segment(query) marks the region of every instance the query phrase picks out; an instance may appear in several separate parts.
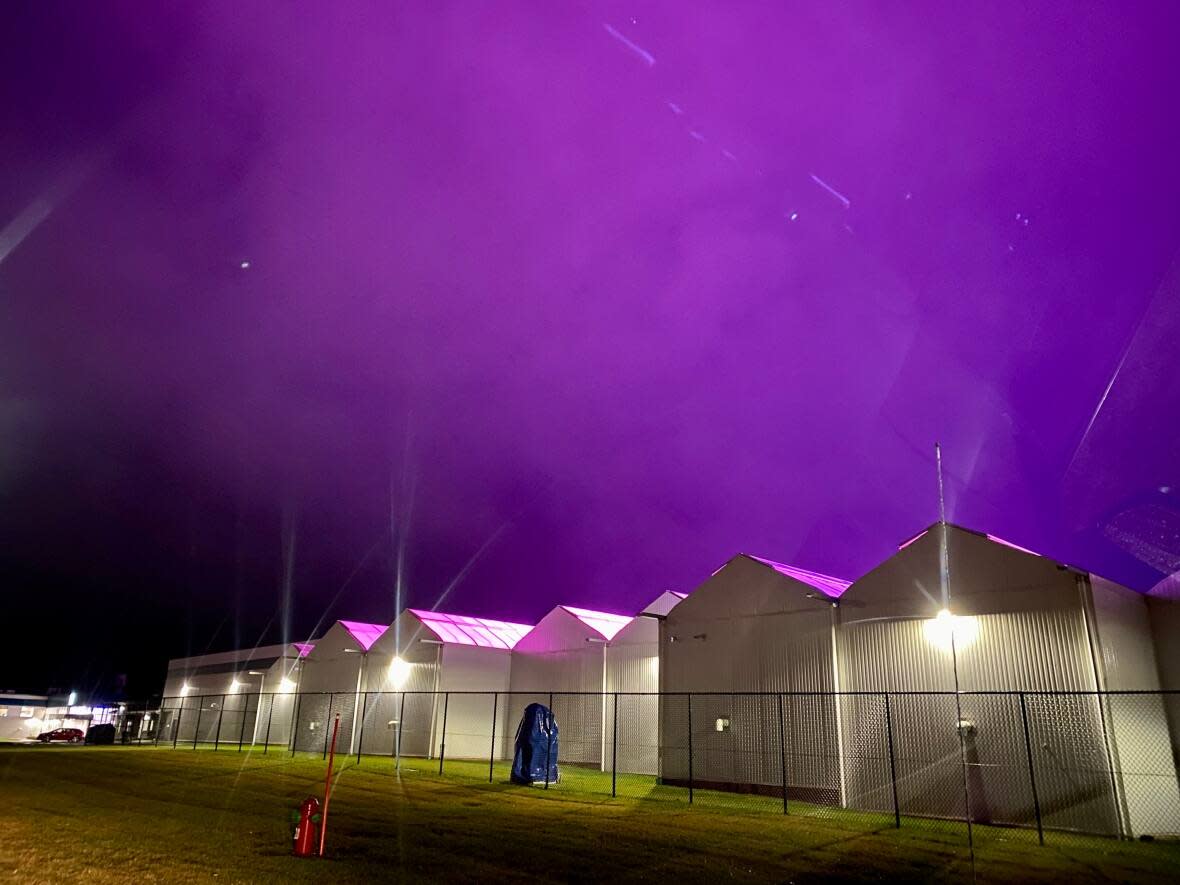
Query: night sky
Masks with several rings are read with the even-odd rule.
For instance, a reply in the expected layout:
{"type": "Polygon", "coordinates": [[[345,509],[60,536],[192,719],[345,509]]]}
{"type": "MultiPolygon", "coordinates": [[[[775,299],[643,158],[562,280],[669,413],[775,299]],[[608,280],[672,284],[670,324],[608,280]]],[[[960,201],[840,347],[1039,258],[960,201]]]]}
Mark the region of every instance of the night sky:
{"type": "Polygon", "coordinates": [[[1146,591],[1180,566],[1180,134],[1176,4],[380,3],[7,3],[0,39],[0,688],[124,689],[133,698],[159,690],[167,657],[306,636],[338,617],[388,622],[402,603],[532,622],[558,602],[629,613],[665,589],[691,590],[735,552],[748,552],[853,579],[938,515],[933,442],[944,445],[949,517],[1146,591]]]}

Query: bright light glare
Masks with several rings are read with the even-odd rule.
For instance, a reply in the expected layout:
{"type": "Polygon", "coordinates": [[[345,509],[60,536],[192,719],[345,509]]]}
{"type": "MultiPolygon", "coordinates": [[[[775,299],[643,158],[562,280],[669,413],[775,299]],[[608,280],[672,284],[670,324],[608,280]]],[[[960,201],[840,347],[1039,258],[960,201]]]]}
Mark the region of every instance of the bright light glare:
{"type": "Polygon", "coordinates": [[[231,681],[230,688],[231,691],[236,692],[240,690],[243,683],[235,678],[231,681]]]}
{"type": "Polygon", "coordinates": [[[186,681],[182,686],[180,690],[180,695],[183,697],[188,695],[192,690],[190,685],[186,681]]]}
{"type": "Polygon", "coordinates": [[[67,706],[72,706],[76,703],[77,697],[76,692],[72,691],[69,694],[67,702],[67,706]]]}
{"type": "Polygon", "coordinates": [[[279,688],[280,693],[291,693],[295,691],[296,683],[292,680],[284,676],[280,681],[279,688]]]}
{"type": "Polygon", "coordinates": [[[388,677],[390,682],[395,689],[401,689],[407,681],[410,675],[412,665],[405,661],[399,657],[394,657],[390,664],[388,677]]]}
{"type": "Polygon", "coordinates": [[[979,626],[976,618],[969,616],[956,616],[946,609],[942,609],[936,617],[925,621],[923,625],[923,632],[928,642],[949,653],[953,648],[959,652],[974,642],[978,634],[979,626]]]}

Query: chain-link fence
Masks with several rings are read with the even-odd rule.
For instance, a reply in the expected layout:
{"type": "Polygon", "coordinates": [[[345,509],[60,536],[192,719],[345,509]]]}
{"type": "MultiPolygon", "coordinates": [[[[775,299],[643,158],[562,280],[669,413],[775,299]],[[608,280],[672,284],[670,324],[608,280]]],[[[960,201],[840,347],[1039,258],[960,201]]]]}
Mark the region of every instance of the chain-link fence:
{"type": "Polygon", "coordinates": [[[854,693],[501,693],[396,691],[286,694],[236,694],[164,699],[152,743],[180,747],[327,754],[335,726],[337,755],[388,757],[398,769],[490,782],[509,780],[518,723],[527,704],[541,702],[553,710],[558,726],[558,783],[542,785],[570,791],[704,805],[731,810],[803,814],[876,826],[995,827],[1041,841],[1074,833],[1132,838],[1180,834],[1180,785],[1177,778],[1177,692],[1063,693],[1034,692],[854,693]]]}

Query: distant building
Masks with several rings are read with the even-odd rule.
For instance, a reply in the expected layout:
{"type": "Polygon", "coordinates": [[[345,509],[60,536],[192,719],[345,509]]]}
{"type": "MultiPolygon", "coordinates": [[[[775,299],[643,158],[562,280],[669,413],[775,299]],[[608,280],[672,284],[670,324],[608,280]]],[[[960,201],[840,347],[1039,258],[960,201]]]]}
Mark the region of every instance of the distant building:
{"type": "Polygon", "coordinates": [[[35,739],[39,734],[61,728],[72,728],[87,732],[92,725],[110,723],[117,719],[120,710],[117,705],[80,698],[74,693],[59,695],[43,695],[0,692],[0,742],[22,742],[35,739]]]}

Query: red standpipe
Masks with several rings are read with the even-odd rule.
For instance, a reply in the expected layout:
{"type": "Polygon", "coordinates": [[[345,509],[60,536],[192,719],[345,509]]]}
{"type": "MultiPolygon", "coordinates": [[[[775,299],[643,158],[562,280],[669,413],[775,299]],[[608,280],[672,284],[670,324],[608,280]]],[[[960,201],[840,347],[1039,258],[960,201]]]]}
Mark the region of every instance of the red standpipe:
{"type": "Polygon", "coordinates": [[[318,828],[321,818],[319,801],[314,797],[308,797],[303,801],[295,815],[296,824],[294,834],[293,854],[297,857],[317,857],[318,828]]]}
{"type": "Polygon", "coordinates": [[[319,836],[319,855],[323,857],[326,832],[326,828],[331,788],[335,749],[340,721],[340,715],[338,712],[335,717],[326,774],[322,817],[319,836]]]}

